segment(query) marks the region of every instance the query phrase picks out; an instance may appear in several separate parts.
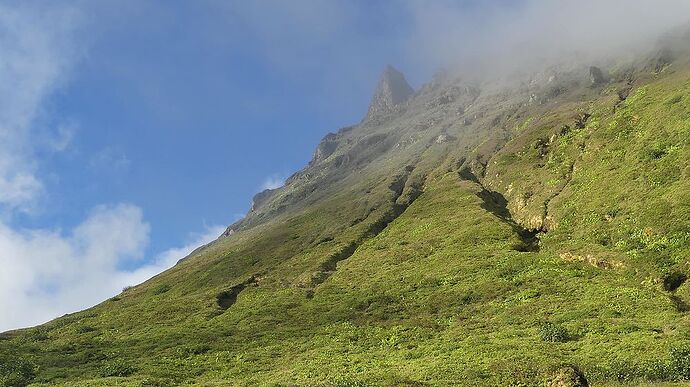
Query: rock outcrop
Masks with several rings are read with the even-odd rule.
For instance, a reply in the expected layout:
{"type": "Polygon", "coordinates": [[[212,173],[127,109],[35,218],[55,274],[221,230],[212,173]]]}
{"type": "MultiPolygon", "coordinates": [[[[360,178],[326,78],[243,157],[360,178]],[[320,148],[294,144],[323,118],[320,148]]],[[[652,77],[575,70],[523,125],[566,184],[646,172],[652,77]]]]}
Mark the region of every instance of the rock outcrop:
{"type": "Polygon", "coordinates": [[[397,106],[406,101],[414,94],[414,91],[405,79],[404,75],[389,64],[384,71],[378,85],[370,104],[367,115],[367,119],[390,112],[397,106]]]}
{"type": "Polygon", "coordinates": [[[337,140],[337,134],[330,133],[322,139],[313,155],[312,159],[311,164],[315,164],[319,162],[324,160],[334,152],[338,145],[337,140]]]}
{"type": "Polygon", "coordinates": [[[601,85],[607,82],[607,78],[599,67],[593,66],[592,65],[589,69],[589,73],[590,81],[592,86],[596,86],[601,85]]]}

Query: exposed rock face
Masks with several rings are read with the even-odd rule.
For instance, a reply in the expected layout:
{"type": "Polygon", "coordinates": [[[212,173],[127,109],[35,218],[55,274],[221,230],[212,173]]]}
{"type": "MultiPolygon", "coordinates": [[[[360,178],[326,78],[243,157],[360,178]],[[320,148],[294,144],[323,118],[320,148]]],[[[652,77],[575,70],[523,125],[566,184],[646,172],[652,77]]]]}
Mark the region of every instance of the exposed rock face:
{"type": "Polygon", "coordinates": [[[590,79],[592,85],[595,86],[603,84],[607,82],[607,79],[601,69],[595,66],[591,66],[589,69],[589,73],[590,79]]]}
{"type": "Polygon", "coordinates": [[[326,159],[337,149],[338,143],[338,134],[330,133],[324,137],[319,144],[313,155],[310,165],[316,164],[326,159]]]}
{"type": "Polygon", "coordinates": [[[664,47],[659,50],[652,58],[650,62],[650,66],[652,70],[656,73],[660,72],[666,67],[672,63],[674,59],[674,55],[672,51],[669,47],[664,47]]]}
{"type": "Polygon", "coordinates": [[[229,226],[228,226],[224,232],[220,237],[228,237],[233,235],[236,231],[233,227],[233,225],[229,226]]]}
{"type": "Polygon", "coordinates": [[[272,195],[276,190],[277,189],[267,189],[259,193],[254,196],[252,202],[251,211],[255,211],[263,205],[267,200],[267,199],[271,197],[272,195]]]}
{"type": "Polygon", "coordinates": [[[367,118],[369,118],[392,111],[398,105],[408,100],[413,95],[414,91],[407,82],[403,74],[391,66],[389,64],[384,71],[377,87],[369,107],[367,118]]]}

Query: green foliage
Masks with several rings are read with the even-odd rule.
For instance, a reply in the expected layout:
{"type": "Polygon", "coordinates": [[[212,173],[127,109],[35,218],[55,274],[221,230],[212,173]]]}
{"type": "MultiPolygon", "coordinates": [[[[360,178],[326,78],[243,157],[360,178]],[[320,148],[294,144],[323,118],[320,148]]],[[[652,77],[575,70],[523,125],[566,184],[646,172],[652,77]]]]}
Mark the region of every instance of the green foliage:
{"type": "Polygon", "coordinates": [[[0,354],[0,387],[24,387],[31,383],[35,376],[35,368],[34,364],[22,358],[15,355],[5,354],[0,354]]]}
{"type": "Polygon", "coordinates": [[[172,387],[177,385],[172,381],[168,379],[164,378],[145,378],[138,383],[138,387],[172,387]]]}
{"type": "Polygon", "coordinates": [[[93,332],[96,330],[94,327],[87,325],[81,325],[76,328],[76,332],[80,334],[83,334],[93,332]]]}
{"type": "Polygon", "coordinates": [[[561,343],[566,341],[569,339],[569,335],[567,329],[562,326],[558,324],[548,322],[541,325],[539,331],[539,335],[542,340],[547,342],[556,343],[561,343]]]}
{"type": "Polygon", "coordinates": [[[682,95],[684,94],[677,94],[667,100],[666,104],[669,105],[673,105],[678,103],[682,101],[684,96],[682,95]]]}
{"type": "Polygon", "coordinates": [[[168,292],[171,288],[172,287],[168,284],[160,284],[152,290],[152,294],[155,295],[159,295],[168,292]]]}
{"type": "Polygon", "coordinates": [[[128,362],[124,360],[118,359],[108,361],[101,366],[98,371],[99,375],[103,377],[125,377],[134,374],[138,369],[132,365],[128,362]]]}
{"type": "Polygon", "coordinates": [[[670,354],[669,359],[669,369],[671,370],[672,374],[676,378],[680,380],[690,380],[690,345],[686,345],[679,347],[673,348],[670,354]]]}

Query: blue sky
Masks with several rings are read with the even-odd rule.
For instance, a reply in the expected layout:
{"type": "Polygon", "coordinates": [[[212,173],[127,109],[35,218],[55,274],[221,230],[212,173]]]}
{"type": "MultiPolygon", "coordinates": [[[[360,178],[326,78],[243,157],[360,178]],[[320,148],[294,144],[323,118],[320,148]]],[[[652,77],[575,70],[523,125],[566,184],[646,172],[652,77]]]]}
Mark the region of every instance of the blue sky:
{"type": "Polygon", "coordinates": [[[251,197],[267,185],[275,185],[306,164],[320,139],[328,132],[356,123],[363,117],[380,73],[389,62],[403,71],[415,88],[429,80],[437,69],[451,65],[468,73],[487,67],[526,66],[567,53],[610,52],[688,18],[690,3],[684,0],[611,0],[605,3],[594,0],[395,1],[263,0],[173,0],[69,1],[0,1],[0,268],[0,309],[13,311],[0,315],[0,331],[34,324],[93,305],[119,292],[123,286],[139,283],[174,264],[194,248],[212,240],[249,208],[251,197]]]}
{"type": "MultiPolygon", "coordinates": [[[[150,251],[162,250],[185,239],[187,234],[210,225],[229,224],[248,209],[251,196],[269,180],[284,178],[307,163],[316,144],[325,133],[356,122],[362,117],[379,72],[388,61],[404,66],[398,48],[388,43],[404,33],[399,26],[382,24],[375,13],[368,14],[369,7],[353,7],[341,26],[320,26],[309,17],[321,18],[318,14],[285,20],[279,26],[257,25],[256,19],[267,17],[261,8],[220,2],[210,3],[179,1],[147,3],[131,2],[126,10],[113,5],[84,11],[85,25],[98,24],[96,33],[85,41],[85,53],[76,60],[67,83],[46,100],[53,122],[66,125],[73,131],[69,150],[51,157],[51,162],[41,166],[40,173],[56,175],[51,179],[44,179],[49,195],[40,216],[24,216],[20,224],[32,227],[74,227],[95,204],[127,201],[143,208],[146,219],[152,224],[150,251]],[[324,40],[301,36],[322,33],[324,40]],[[293,31],[286,37],[279,28],[293,31]],[[286,45],[276,50],[277,39],[286,45]]],[[[281,16],[268,15],[271,21],[281,16]]]]}

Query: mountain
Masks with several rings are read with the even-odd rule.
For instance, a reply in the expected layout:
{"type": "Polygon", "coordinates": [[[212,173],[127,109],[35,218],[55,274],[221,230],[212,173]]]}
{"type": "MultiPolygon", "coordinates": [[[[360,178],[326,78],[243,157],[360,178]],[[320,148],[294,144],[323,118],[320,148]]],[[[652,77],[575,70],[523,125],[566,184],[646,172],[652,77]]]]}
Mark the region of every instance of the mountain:
{"type": "Polygon", "coordinates": [[[0,385],[41,384],[79,386],[255,385],[392,386],[457,385],[670,385],[690,378],[690,285],[686,282],[690,270],[690,61],[687,34],[661,43],[651,52],[632,59],[555,65],[536,72],[476,78],[445,72],[415,92],[392,66],[385,70],[364,121],[325,136],[307,167],[291,176],[283,187],[258,194],[248,216],[231,226],[218,240],[199,249],[169,270],[90,309],[62,317],[38,327],[4,333],[0,337],[0,385]]]}

